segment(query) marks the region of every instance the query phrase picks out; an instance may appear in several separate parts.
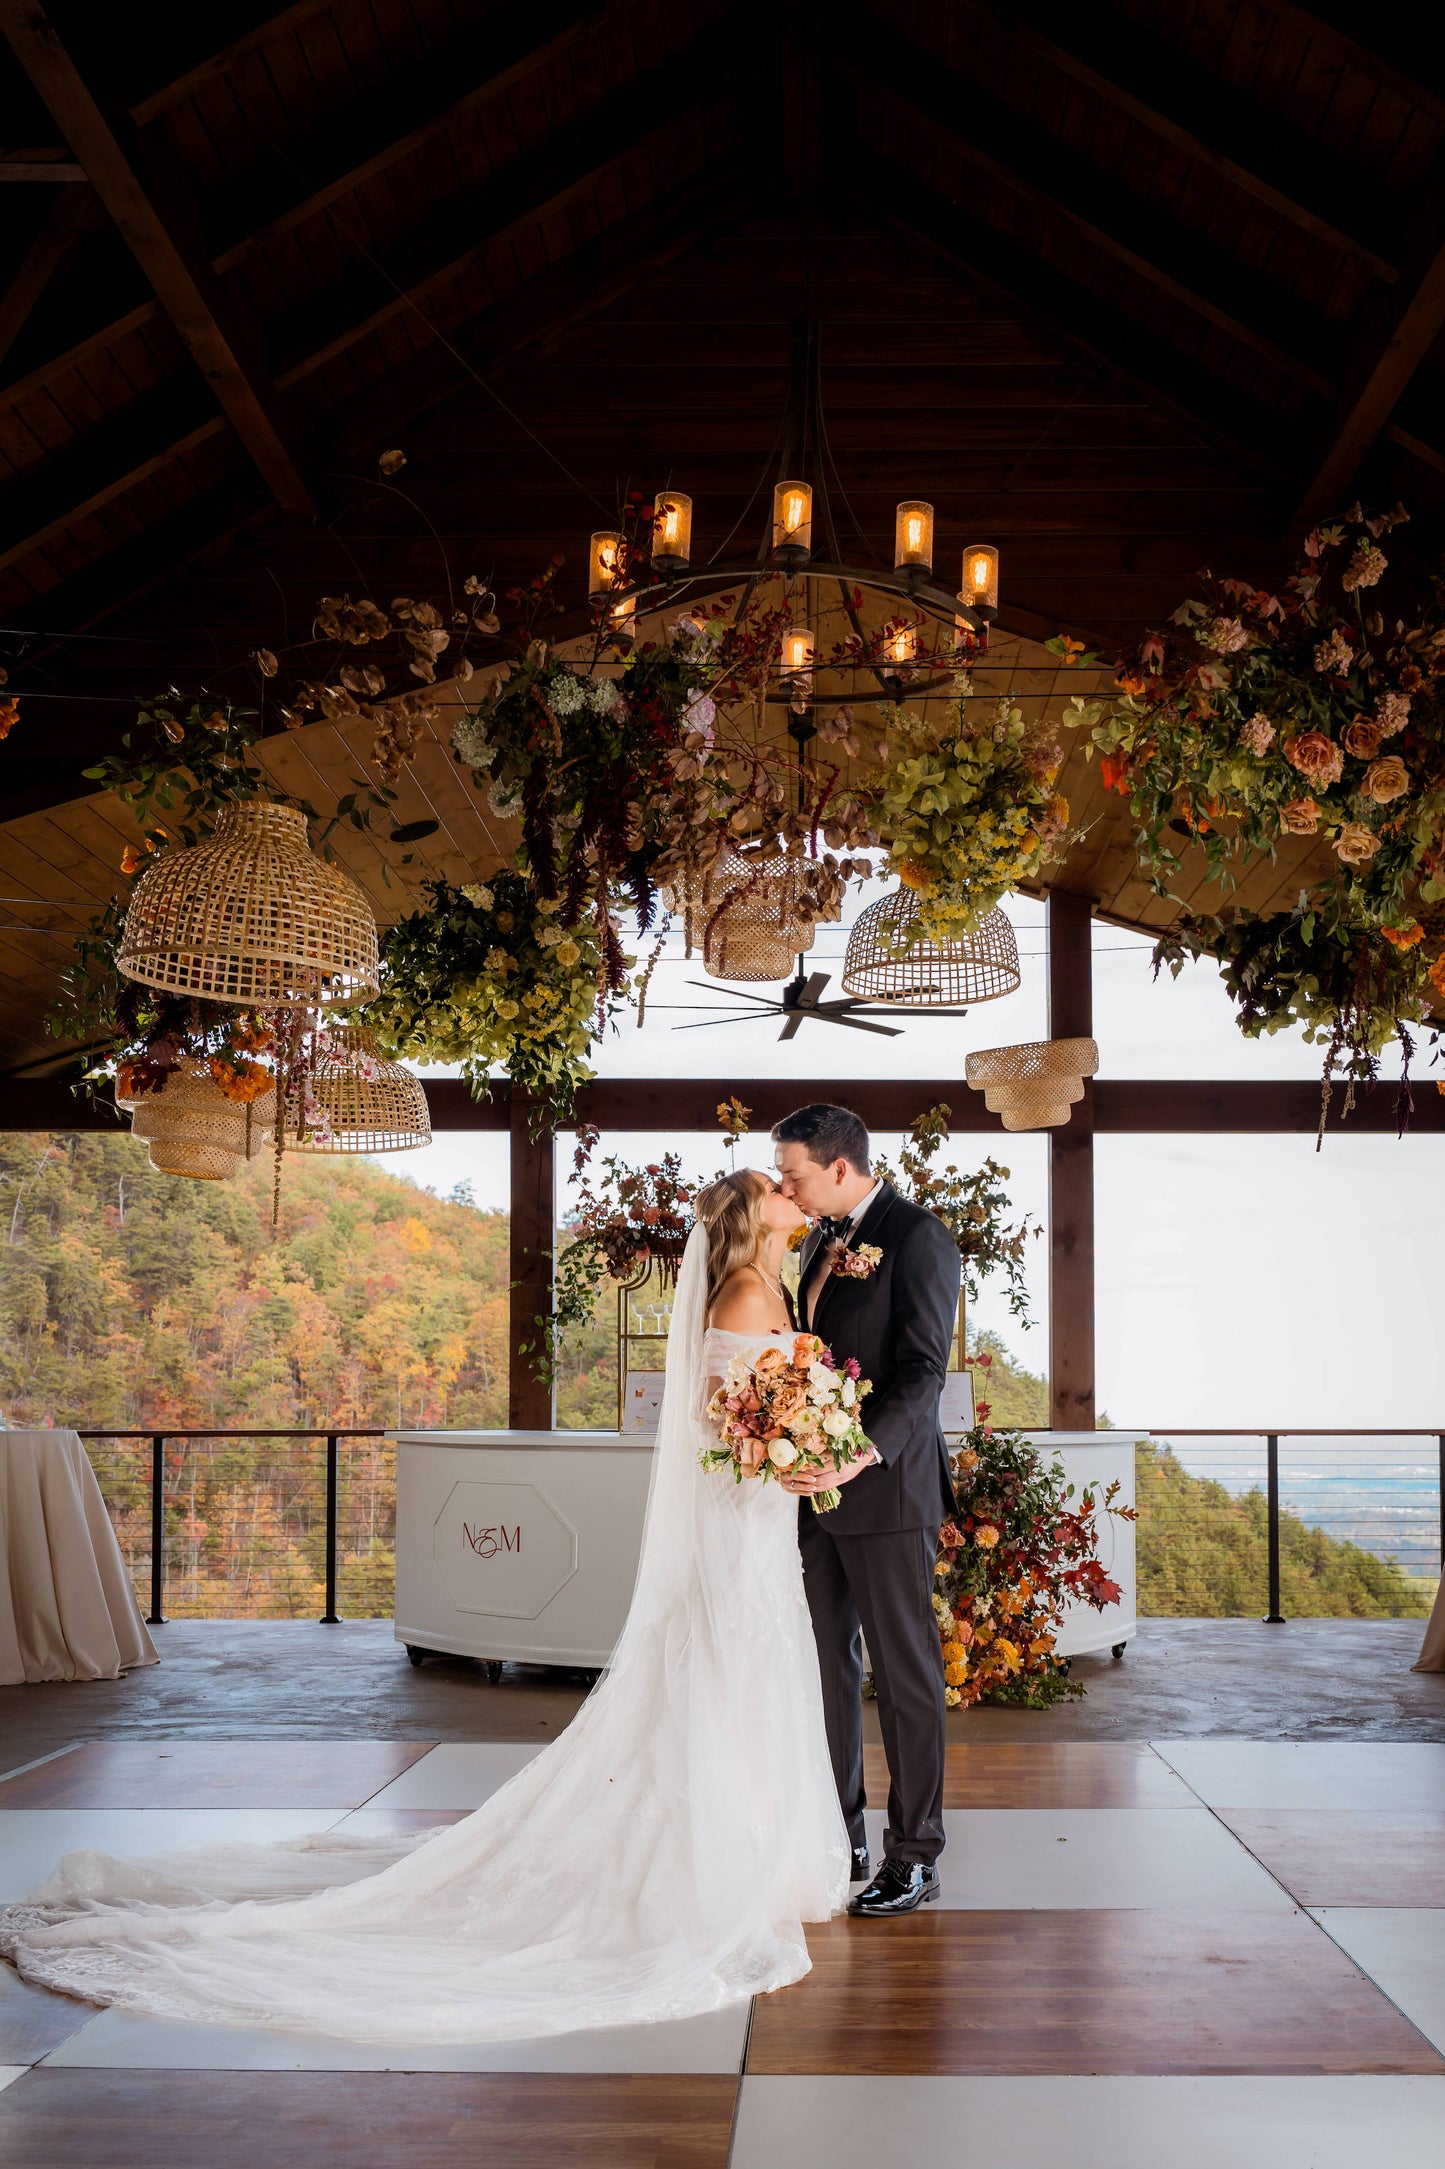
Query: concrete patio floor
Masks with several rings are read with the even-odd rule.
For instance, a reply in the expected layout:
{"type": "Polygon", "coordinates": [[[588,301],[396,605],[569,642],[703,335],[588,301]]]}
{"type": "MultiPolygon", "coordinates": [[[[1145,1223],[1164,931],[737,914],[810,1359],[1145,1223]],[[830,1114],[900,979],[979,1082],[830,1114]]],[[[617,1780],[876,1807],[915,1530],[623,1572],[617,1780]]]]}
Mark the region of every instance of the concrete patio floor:
{"type": "MultiPolygon", "coordinates": [[[[0,1768],[12,1769],[86,1739],[339,1737],[447,1742],[546,1740],[566,1725],[586,1690],[579,1676],[511,1666],[496,1686],[466,1659],[433,1659],[414,1671],[386,1621],[354,1621],[327,1628],[308,1621],[180,1621],[154,1630],[162,1662],[117,1681],[0,1688],[0,1768]]],[[[958,1742],[1128,1740],[1199,1738],[1445,1740],[1445,1677],[1412,1673],[1423,1630],[1420,1621],[1310,1619],[1271,1627],[1251,1620],[1146,1620],[1120,1662],[1107,1656],[1078,1658],[1073,1672],[1087,1696],[1044,1712],[982,1708],[951,1715],[948,1736],[958,1742]]],[[[866,1709],[873,1738],[877,1712],[866,1709]]]]}

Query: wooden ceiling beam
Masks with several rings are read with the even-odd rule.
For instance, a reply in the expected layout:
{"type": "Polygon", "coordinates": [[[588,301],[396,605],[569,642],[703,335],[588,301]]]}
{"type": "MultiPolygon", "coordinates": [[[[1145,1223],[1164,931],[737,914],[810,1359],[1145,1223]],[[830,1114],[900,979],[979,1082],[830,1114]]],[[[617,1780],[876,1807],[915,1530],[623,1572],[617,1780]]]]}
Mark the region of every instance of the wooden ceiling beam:
{"type": "Polygon", "coordinates": [[[1214,445],[1236,463],[1282,477],[1290,471],[1292,432],[1278,414],[1253,402],[1040,258],[1025,253],[1016,242],[963,217],[961,207],[879,152],[872,155],[881,203],[900,207],[889,214],[893,224],[971,281],[1041,325],[1052,336],[1104,366],[1154,408],[1170,415],[1199,440],[1214,445]]]}
{"type": "Polygon", "coordinates": [[[188,241],[185,201],[145,169],[128,119],[106,111],[51,24],[39,0],[0,0],[0,27],[142,269],[226,417],[282,508],[292,512],[314,515],[315,507],[302,469],[288,442],[268,383],[252,356],[255,335],[237,315],[188,241]]]}
{"type": "Polygon", "coordinates": [[[1295,515],[1304,526],[1341,508],[1361,467],[1445,325],[1445,161],[1439,159],[1420,191],[1421,211],[1405,255],[1401,278],[1393,288],[1376,291],[1360,315],[1354,348],[1346,366],[1343,385],[1295,515]]]}
{"type": "Polygon", "coordinates": [[[964,5],[1031,49],[1042,60],[1176,146],[1285,219],[1390,282],[1397,268],[1386,237],[1399,230],[1404,210],[1400,200],[1283,117],[1227,84],[1214,72],[1193,66],[1185,52],[1134,18],[1101,2],[1083,12],[1061,0],[963,0],[964,5]]]}
{"type": "Polygon", "coordinates": [[[676,125],[684,115],[714,109],[729,96],[741,61],[719,59],[703,72],[690,52],[653,67],[571,129],[525,153],[467,195],[435,210],[423,229],[354,264],[275,327],[277,384],[290,388],[403,311],[419,311],[430,295],[486,254],[568,202],[631,152],[676,125]]]}
{"type": "Polygon", "coordinates": [[[941,131],[971,165],[1073,227],[1099,248],[1152,285],[1323,395],[1334,387],[1315,359],[1334,342],[1334,328],[1268,280],[1097,166],[946,68],[925,48],[897,33],[870,42],[866,66],[839,62],[858,84],[879,85],[941,131]]]}
{"type": "Polygon", "coordinates": [[[31,244],[0,299],[0,362],[9,351],[46,285],[84,230],[96,223],[101,215],[93,191],[80,192],[68,190],[54,198],[31,244]]]}
{"type": "Polygon", "coordinates": [[[27,184],[85,184],[88,178],[82,165],[71,159],[65,149],[53,150],[28,150],[0,152],[0,183],[27,184]]]}

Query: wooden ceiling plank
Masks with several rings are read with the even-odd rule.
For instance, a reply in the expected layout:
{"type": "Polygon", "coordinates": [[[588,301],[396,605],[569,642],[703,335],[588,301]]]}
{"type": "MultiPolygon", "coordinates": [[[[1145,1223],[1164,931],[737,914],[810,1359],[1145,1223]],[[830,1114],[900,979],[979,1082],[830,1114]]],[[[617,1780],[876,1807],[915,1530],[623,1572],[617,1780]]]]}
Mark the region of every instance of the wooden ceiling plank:
{"type": "Polygon", "coordinates": [[[100,214],[92,191],[67,191],[53,201],[34,239],[0,299],[0,363],[5,358],[47,284],[82,233],[100,214]]]}
{"type": "Polygon", "coordinates": [[[839,63],[857,84],[878,84],[944,132],[971,163],[1066,222],[1161,291],[1285,369],[1318,392],[1328,394],[1333,386],[1314,358],[1331,343],[1332,328],[1244,264],[1009,109],[998,105],[941,67],[935,55],[896,34],[869,46],[866,68],[839,63]]]}
{"type": "Polygon", "coordinates": [[[99,196],[192,355],[218,403],[280,505],[287,511],[314,515],[315,507],[301,467],[290,447],[269,386],[248,351],[255,341],[184,238],[184,204],[145,172],[126,117],[106,113],[49,20],[39,0],[0,0],[0,29],[84,167],[99,196]]]}
{"type": "Polygon", "coordinates": [[[1143,327],[1122,319],[1116,310],[1038,257],[1023,264],[1021,251],[994,234],[960,226],[958,205],[920,184],[916,176],[880,157],[876,158],[881,200],[899,207],[891,221],[920,244],[936,252],[965,276],[1007,296],[1019,311],[1045,324],[1062,342],[1086,353],[1138,391],[1143,399],[1179,420],[1191,433],[1216,445],[1233,459],[1280,474],[1286,468],[1288,429],[1279,416],[1258,408],[1143,327]]]}
{"type": "Polygon", "coordinates": [[[1344,167],[1321,145],[1204,69],[1191,67],[1187,55],[1137,19],[1099,3],[1082,13],[1060,0],[963,0],[1045,61],[1330,247],[1367,264],[1377,278],[1393,280],[1396,265],[1381,249],[1380,238],[1398,227],[1398,209],[1391,196],[1344,167]],[[1302,176],[1310,177],[1310,197],[1303,201],[1302,176]]]}
{"type": "Polygon", "coordinates": [[[1346,368],[1343,387],[1295,517],[1305,525],[1338,509],[1349,494],[1354,479],[1445,325],[1445,157],[1441,157],[1421,192],[1422,214],[1409,247],[1399,283],[1362,312],[1355,347],[1346,368]]]}

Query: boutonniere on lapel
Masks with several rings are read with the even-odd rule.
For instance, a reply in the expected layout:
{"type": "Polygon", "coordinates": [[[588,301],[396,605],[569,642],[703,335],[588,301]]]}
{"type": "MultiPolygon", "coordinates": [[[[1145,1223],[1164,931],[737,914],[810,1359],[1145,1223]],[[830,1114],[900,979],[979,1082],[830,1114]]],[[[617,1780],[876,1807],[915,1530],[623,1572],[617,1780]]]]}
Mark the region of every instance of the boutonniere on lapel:
{"type": "Polygon", "coordinates": [[[863,1244],[853,1248],[844,1245],[833,1258],[830,1270],[836,1276],[865,1281],[874,1275],[884,1255],[879,1246],[863,1244]]]}

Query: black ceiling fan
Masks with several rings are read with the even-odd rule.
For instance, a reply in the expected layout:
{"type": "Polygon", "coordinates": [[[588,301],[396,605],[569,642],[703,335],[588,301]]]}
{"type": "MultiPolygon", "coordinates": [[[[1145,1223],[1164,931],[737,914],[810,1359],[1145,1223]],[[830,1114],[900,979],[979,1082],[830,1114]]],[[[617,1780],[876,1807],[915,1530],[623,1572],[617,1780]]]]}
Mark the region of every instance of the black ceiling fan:
{"type": "MultiPolygon", "coordinates": [[[[754,1005],[751,1015],[756,1018],[775,1013],[784,1019],[779,1041],[792,1039],[808,1019],[885,1036],[900,1036],[903,1026],[867,1022],[868,1018],[897,1015],[899,1004],[871,1005],[849,996],[824,1000],[823,994],[831,975],[819,970],[805,976],[801,968],[778,996],[764,996],[710,982],[689,981],[690,985],[754,1005]]],[[[672,1027],[676,1030],[702,1029],[743,1021],[749,1012],[734,1011],[693,1024],[672,1027]]],[[[965,1008],[929,1008],[928,1015],[960,1018],[968,1014],[965,1008]]]]}

